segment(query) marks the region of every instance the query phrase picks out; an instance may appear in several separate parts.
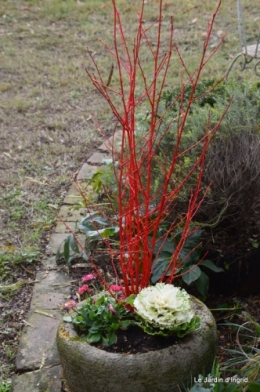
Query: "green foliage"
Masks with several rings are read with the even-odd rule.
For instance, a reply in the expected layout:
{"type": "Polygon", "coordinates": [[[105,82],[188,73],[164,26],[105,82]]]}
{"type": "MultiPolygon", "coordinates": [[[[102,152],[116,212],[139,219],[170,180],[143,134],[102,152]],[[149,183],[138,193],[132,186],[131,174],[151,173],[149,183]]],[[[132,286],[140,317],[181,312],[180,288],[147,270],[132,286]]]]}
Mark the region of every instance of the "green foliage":
{"type": "MultiPolygon", "coordinates": [[[[216,79],[206,79],[198,82],[196,90],[196,95],[193,100],[196,106],[203,107],[207,105],[211,107],[214,107],[218,101],[220,96],[225,101],[231,97],[226,87],[226,82],[218,83],[215,88],[214,86],[216,83],[216,79]]],[[[164,92],[162,96],[162,100],[166,108],[170,108],[170,111],[178,115],[180,108],[180,100],[176,101],[178,97],[181,97],[181,104],[185,106],[187,105],[192,89],[192,87],[189,83],[182,92],[179,87],[164,92]]]]}
{"type": "Polygon", "coordinates": [[[5,353],[9,362],[13,360],[15,358],[17,351],[12,345],[8,345],[4,344],[4,347],[5,353]]]}
{"type": "MultiPolygon", "coordinates": [[[[16,268],[19,264],[23,263],[24,264],[30,264],[36,261],[39,256],[40,252],[33,250],[17,251],[13,250],[14,251],[7,251],[1,252],[0,250],[0,281],[4,280],[7,278],[11,277],[11,274],[12,268],[16,268]]],[[[12,249],[12,247],[9,248],[12,249]]]]}
{"type": "MultiPolygon", "coordinates": [[[[238,84],[236,81],[223,81],[217,84],[215,79],[206,79],[199,82],[196,89],[196,96],[193,101],[189,118],[187,123],[193,127],[192,132],[197,131],[197,127],[201,129],[198,135],[203,135],[203,128],[208,122],[210,113],[210,123],[214,124],[220,116],[230,100],[232,100],[231,106],[224,118],[220,127],[221,131],[217,133],[227,132],[235,126],[238,127],[237,131],[243,130],[244,126],[251,127],[258,127],[260,115],[260,110],[259,106],[260,100],[260,85],[257,83],[250,85],[246,81],[238,84]]],[[[184,90],[183,95],[183,102],[178,102],[178,107],[175,102],[176,98],[181,94],[181,88],[174,88],[173,90],[165,92],[162,97],[162,105],[164,109],[168,107],[172,118],[178,114],[181,106],[186,106],[191,92],[191,86],[187,85],[184,90]]]]}
{"type": "Polygon", "coordinates": [[[3,252],[1,252],[0,255],[0,272],[1,280],[3,280],[9,276],[11,270],[9,261],[9,257],[7,253],[3,252]]]}
{"type": "Polygon", "coordinates": [[[139,320],[141,321],[134,323],[137,325],[146,333],[150,335],[154,335],[168,337],[174,334],[175,334],[180,338],[184,337],[184,336],[193,331],[197,330],[200,326],[200,319],[199,317],[195,317],[189,322],[183,323],[177,326],[174,331],[163,329],[156,328],[149,323],[142,320],[139,320]]]}
{"type": "Polygon", "coordinates": [[[15,188],[11,189],[13,190],[7,191],[0,196],[0,201],[5,201],[12,202],[16,197],[21,195],[21,191],[15,188]]]}
{"type": "Polygon", "coordinates": [[[255,390],[260,390],[260,349],[258,348],[258,344],[260,336],[260,325],[251,315],[244,311],[240,317],[244,319],[244,323],[240,325],[232,323],[226,323],[230,328],[237,330],[237,335],[236,339],[239,345],[239,349],[233,350],[228,350],[229,354],[232,357],[222,364],[223,370],[229,370],[238,372],[241,377],[247,377],[250,382],[251,386],[249,390],[253,392],[255,390]],[[237,370],[239,367],[239,372],[237,370]]]}
{"type": "MultiPolygon", "coordinates": [[[[236,223],[243,218],[243,224],[247,224],[253,207],[260,189],[260,176],[258,163],[260,131],[259,125],[260,117],[260,93],[259,82],[251,85],[245,82],[223,81],[215,86],[216,81],[212,79],[199,81],[179,146],[180,155],[171,179],[171,187],[177,188],[182,182],[196,162],[201,152],[202,144],[195,144],[205,135],[205,129],[212,129],[218,122],[223,112],[232,99],[231,105],[209,147],[206,157],[201,194],[205,199],[196,218],[200,223],[214,227],[225,219],[233,219],[236,223]]],[[[168,110],[163,122],[160,127],[155,145],[157,156],[154,166],[153,175],[153,189],[157,191],[160,198],[160,188],[165,180],[161,167],[166,158],[166,164],[171,165],[169,160],[167,164],[167,157],[170,157],[178,137],[179,115],[187,105],[191,90],[191,86],[187,85],[182,92],[179,87],[164,93],[161,100],[161,113],[168,110]],[[184,102],[179,102],[181,95],[184,102]]],[[[180,210],[184,208],[190,197],[190,189],[195,187],[198,172],[197,168],[190,177],[179,194],[177,202],[180,210]]],[[[149,119],[143,114],[137,125],[137,137],[142,138],[149,126],[149,119]]]]}
{"type": "MultiPolygon", "coordinates": [[[[73,259],[80,257],[87,261],[92,254],[91,243],[97,243],[103,239],[112,239],[119,231],[119,226],[109,226],[109,221],[95,212],[86,215],[80,222],[77,227],[82,232],[86,234],[87,244],[84,253],[77,243],[73,234],[69,234],[67,238],[61,243],[56,255],[56,261],[64,258],[67,265],[70,266],[73,259]],[[99,224],[99,229],[96,228],[99,224]]],[[[178,264],[182,266],[176,271],[175,275],[181,275],[184,283],[188,285],[194,283],[201,296],[206,297],[209,284],[209,279],[207,275],[201,268],[202,266],[215,272],[221,272],[224,270],[218,267],[209,259],[202,260],[202,255],[201,238],[202,230],[195,230],[188,236],[180,253],[178,264]]],[[[171,275],[171,269],[167,270],[169,264],[176,247],[181,239],[182,231],[178,230],[177,232],[172,234],[165,239],[158,239],[153,250],[154,256],[153,271],[152,269],[151,283],[154,284],[159,281],[167,269],[165,276],[171,275]]],[[[161,236],[166,229],[167,223],[159,227],[158,236],[161,236]]]]}
{"type": "Polygon", "coordinates": [[[12,389],[12,384],[11,379],[10,379],[3,381],[4,380],[0,380],[0,392],[10,392],[12,389]]]}
{"type": "Polygon", "coordinates": [[[106,238],[112,237],[119,232],[119,228],[118,226],[106,227],[102,229],[97,229],[97,224],[101,226],[107,226],[109,225],[109,221],[105,218],[99,215],[98,216],[98,212],[93,212],[95,213],[90,213],[86,215],[86,217],[81,220],[78,226],[78,229],[86,234],[86,237],[93,241],[97,241],[106,238]]]}
{"type": "MultiPolygon", "coordinates": [[[[202,230],[196,230],[188,236],[180,253],[179,258],[180,269],[176,271],[176,275],[181,274],[182,276],[182,280],[188,285],[194,282],[197,289],[204,297],[206,297],[209,284],[209,279],[205,272],[199,267],[203,266],[215,272],[221,272],[224,270],[218,267],[210,260],[206,259],[201,261],[202,257],[201,254],[202,250],[201,243],[201,238],[202,230]]],[[[173,254],[181,238],[182,231],[175,232],[165,240],[158,240],[153,253],[157,254],[152,272],[152,277],[151,279],[152,283],[156,283],[165,274],[173,254]]],[[[166,277],[170,275],[172,271],[169,269],[166,273],[166,277]]]]}
{"type": "Polygon", "coordinates": [[[206,378],[201,375],[198,376],[198,381],[194,385],[189,391],[190,392],[235,392],[242,391],[242,388],[235,382],[228,383],[220,381],[218,381],[222,379],[220,378],[219,378],[214,375],[209,374],[206,378]]]}
{"type": "Polygon", "coordinates": [[[56,254],[56,263],[60,258],[64,257],[67,265],[70,265],[72,260],[78,257],[82,257],[86,260],[88,260],[91,254],[91,243],[100,241],[103,239],[114,237],[119,231],[119,227],[117,226],[101,227],[109,225],[109,221],[105,218],[98,214],[98,212],[94,212],[92,213],[88,213],[84,218],[83,217],[76,228],[85,234],[88,241],[88,247],[85,247],[84,251],[80,248],[73,234],[69,234],[67,238],[62,242],[56,254]]]}
{"type": "Polygon", "coordinates": [[[25,204],[21,201],[22,196],[22,192],[14,187],[14,189],[6,191],[3,195],[0,196],[0,200],[5,206],[5,203],[8,207],[8,219],[12,220],[13,221],[18,221],[22,218],[24,217],[26,208],[25,209],[25,204]]]}
{"type": "Polygon", "coordinates": [[[253,240],[252,242],[252,246],[256,249],[260,248],[259,247],[259,244],[257,240],[253,240]]]}
{"type": "Polygon", "coordinates": [[[248,391],[251,392],[260,392],[260,381],[258,382],[250,382],[248,385],[248,391]]]}
{"type": "Polygon", "coordinates": [[[73,234],[69,234],[67,238],[61,243],[56,254],[56,262],[61,259],[60,258],[64,257],[65,260],[67,265],[70,266],[73,259],[80,256],[87,260],[88,260],[88,254],[85,252],[81,252],[77,242],[76,242],[73,234]]]}
{"type": "MultiPolygon", "coordinates": [[[[203,147],[203,143],[196,144],[205,134],[205,130],[209,125],[209,109],[211,124],[216,124],[224,110],[225,106],[221,105],[221,111],[213,109],[220,96],[222,101],[227,105],[231,96],[226,89],[226,85],[224,82],[220,83],[213,89],[216,82],[214,79],[207,79],[198,83],[193,101],[187,118],[185,124],[185,128],[179,144],[178,153],[186,151],[176,162],[174,172],[171,178],[171,187],[176,188],[180,185],[191,169],[201,153],[203,147]]],[[[167,110],[167,114],[164,114],[164,119],[157,132],[157,139],[154,141],[157,157],[154,161],[153,176],[154,190],[159,190],[164,181],[163,173],[160,167],[171,164],[170,158],[177,144],[179,136],[178,131],[180,124],[180,113],[185,112],[191,92],[192,87],[189,83],[183,91],[178,87],[163,93],[160,104],[160,109],[162,114],[167,110]]],[[[195,170],[184,187],[178,194],[178,201],[188,200],[190,196],[190,189],[196,184],[197,178],[197,170],[195,170]]],[[[145,115],[139,117],[137,125],[137,138],[143,138],[149,127],[149,117],[145,115]]]]}
{"type": "Polygon", "coordinates": [[[27,250],[29,251],[24,250],[26,251],[15,252],[13,256],[13,262],[17,264],[21,263],[30,264],[36,261],[40,254],[40,252],[35,250],[27,250]]]}
{"type": "Polygon", "coordinates": [[[92,184],[92,189],[97,193],[99,194],[101,191],[103,187],[102,174],[104,169],[101,169],[94,173],[90,180],[88,180],[88,182],[91,186],[92,184]]]}
{"type": "Polygon", "coordinates": [[[92,189],[99,195],[103,192],[113,195],[113,194],[117,193],[117,185],[114,171],[113,164],[112,163],[108,163],[102,168],[101,168],[94,173],[92,177],[88,180],[88,185],[92,185],[92,189]]]}
{"type": "Polygon", "coordinates": [[[194,384],[189,390],[189,392],[260,392],[260,379],[257,381],[250,382],[250,379],[244,374],[240,375],[236,374],[233,376],[226,376],[221,367],[220,363],[215,359],[212,366],[211,372],[207,376],[199,375],[196,379],[194,384]]]}
{"type": "Polygon", "coordinates": [[[123,302],[117,302],[112,296],[104,295],[96,300],[92,298],[87,299],[82,306],[76,309],[77,316],[66,316],[62,319],[67,322],[72,322],[78,331],[88,343],[96,343],[101,342],[105,347],[116,343],[116,331],[120,328],[124,329],[131,325],[133,316],[131,312],[126,309],[123,302]]]}

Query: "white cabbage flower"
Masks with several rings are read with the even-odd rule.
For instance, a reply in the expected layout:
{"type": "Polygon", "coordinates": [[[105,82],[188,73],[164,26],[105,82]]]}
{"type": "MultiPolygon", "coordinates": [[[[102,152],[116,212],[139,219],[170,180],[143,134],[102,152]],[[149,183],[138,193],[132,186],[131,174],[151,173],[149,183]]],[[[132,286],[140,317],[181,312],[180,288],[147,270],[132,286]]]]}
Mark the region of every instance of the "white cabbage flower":
{"type": "Polygon", "coordinates": [[[136,297],[133,303],[136,313],[145,323],[147,323],[153,327],[161,329],[165,329],[173,331],[178,328],[181,324],[190,323],[195,316],[194,311],[192,310],[190,298],[186,291],[170,284],[158,283],[154,286],[150,286],[141,290],[139,294],[136,297]]]}

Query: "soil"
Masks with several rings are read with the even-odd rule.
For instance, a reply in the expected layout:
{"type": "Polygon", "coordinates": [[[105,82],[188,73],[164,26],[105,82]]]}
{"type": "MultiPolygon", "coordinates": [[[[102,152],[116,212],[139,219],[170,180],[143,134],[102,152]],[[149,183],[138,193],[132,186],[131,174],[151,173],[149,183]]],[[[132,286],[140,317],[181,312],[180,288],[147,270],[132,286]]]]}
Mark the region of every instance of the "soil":
{"type": "MultiPolygon", "coordinates": [[[[147,335],[143,330],[137,327],[129,327],[126,331],[122,330],[118,330],[117,335],[117,342],[110,346],[106,347],[102,347],[105,351],[115,353],[121,353],[132,354],[143,353],[157,350],[162,349],[174,344],[178,344],[181,339],[173,335],[168,338],[163,338],[165,337],[147,335]]],[[[101,348],[98,344],[97,348],[101,348]]]]}
{"type": "MultiPolygon", "coordinates": [[[[24,270],[22,266],[16,272],[15,276],[18,281],[26,281],[27,283],[22,286],[17,293],[10,298],[8,302],[0,297],[1,326],[0,335],[0,362],[3,364],[8,363],[10,368],[10,372],[12,375],[12,370],[15,357],[18,347],[20,337],[22,333],[23,327],[25,325],[27,316],[30,306],[33,289],[33,284],[36,273],[35,265],[32,270],[27,267],[24,270]]],[[[7,370],[8,365],[3,366],[1,371],[4,375],[7,370]]]]}

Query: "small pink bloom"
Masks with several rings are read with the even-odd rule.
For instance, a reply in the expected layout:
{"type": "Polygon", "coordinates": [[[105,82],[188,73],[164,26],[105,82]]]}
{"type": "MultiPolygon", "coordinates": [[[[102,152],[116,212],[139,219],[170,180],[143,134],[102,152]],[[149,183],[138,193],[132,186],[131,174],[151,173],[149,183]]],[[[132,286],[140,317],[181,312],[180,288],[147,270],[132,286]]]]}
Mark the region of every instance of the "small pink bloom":
{"type": "Polygon", "coordinates": [[[124,302],[126,298],[126,296],[124,295],[120,295],[120,298],[119,296],[117,300],[119,300],[117,301],[124,302]]]}
{"type": "Polygon", "coordinates": [[[114,315],[118,314],[117,313],[112,304],[109,304],[108,307],[109,311],[114,315]]]}
{"type": "Polygon", "coordinates": [[[82,277],[81,282],[83,283],[96,279],[96,277],[93,273],[89,273],[91,274],[88,274],[82,277]]]}
{"type": "Polygon", "coordinates": [[[110,290],[115,292],[119,292],[123,290],[123,287],[118,285],[111,285],[109,288],[110,290]]]}
{"type": "Polygon", "coordinates": [[[88,285],[85,285],[81,286],[78,290],[78,294],[81,295],[85,293],[86,292],[90,294],[92,293],[92,291],[89,287],[88,285]]]}
{"type": "Polygon", "coordinates": [[[71,300],[70,300],[64,304],[64,309],[68,311],[77,306],[76,300],[75,302],[72,298],[71,300]]]}

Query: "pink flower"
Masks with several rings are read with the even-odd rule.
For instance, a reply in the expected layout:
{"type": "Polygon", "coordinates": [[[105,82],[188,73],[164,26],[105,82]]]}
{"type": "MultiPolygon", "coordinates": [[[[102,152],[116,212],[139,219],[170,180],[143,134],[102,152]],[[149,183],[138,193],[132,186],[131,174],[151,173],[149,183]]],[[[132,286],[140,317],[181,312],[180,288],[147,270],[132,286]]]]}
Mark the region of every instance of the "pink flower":
{"type": "Polygon", "coordinates": [[[109,288],[111,291],[118,292],[123,290],[123,287],[118,285],[111,285],[109,288]]]}
{"type": "Polygon", "coordinates": [[[68,311],[77,306],[76,300],[75,302],[72,298],[71,300],[70,300],[64,304],[64,309],[68,311]]]}
{"type": "Polygon", "coordinates": [[[83,276],[81,280],[82,282],[83,283],[96,279],[96,276],[92,273],[88,274],[84,276],[83,276]]]}
{"type": "Polygon", "coordinates": [[[112,304],[109,304],[108,307],[109,311],[114,315],[118,314],[117,313],[112,304]]]}
{"type": "Polygon", "coordinates": [[[88,285],[85,285],[81,286],[78,290],[78,294],[81,295],[85,293],[86,292],[90,294],[92,293],[92,291],[89,287],[88,285]]]}
{"type": "Polygon", "coordinates": [[[119,300],[117,301],[124,302],[126,298],[126,296],[124,295],[120,295],[120,298],[119,296],[117,300],[119,300]]]}

